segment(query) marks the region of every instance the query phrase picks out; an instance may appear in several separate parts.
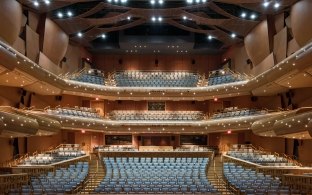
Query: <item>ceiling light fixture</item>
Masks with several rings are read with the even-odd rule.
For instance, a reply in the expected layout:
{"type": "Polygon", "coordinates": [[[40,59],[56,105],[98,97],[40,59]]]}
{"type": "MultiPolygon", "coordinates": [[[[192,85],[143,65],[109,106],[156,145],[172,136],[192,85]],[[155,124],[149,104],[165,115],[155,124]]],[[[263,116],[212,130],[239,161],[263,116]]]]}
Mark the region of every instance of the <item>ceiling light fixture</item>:
{"type": "Polygon", "coordinates": [[[129,16],[128,15],[127,20],[131,20],[131,16],[129,16]]]}
{"type": "Polygon", "coordinates": [[[213,37],[210,35],[208,35],[208,39],[211,40],[213,37]]]}
{"type": "Polygon", "coordinates": [[[106,37],[106,34],[102,34],[101,37],[103,39],[107,38],[106,37]]]}
{"type": "Polygon", "coordinates": [[[70,11],[68,11],[67,14],[68,17],[72,17],[73,15],[74,14],[70,11]]]}
{"type": "Polygon", "coordinates": [[[251,19],[255,19],[256,18],[256,14],[252,14],[250,17],[251,19]]]}
{"type": "Polygon", "coordinates": [[[34,1],[33,4],[36,8],[37,7],[39,6],[39,2],[38,1],[34,1]]]}
{"type": "Polygon", "coordinates": [[[232,38],[235,38],[236,36],[235,32],[234,34],[233,32],[231,35],[232,38]]]}
{"type": "Polygon", "coordinates": [[[81,32],[79,32],[78,31],[77,36],[81,38],[83,36],[81,32]]]}
{"type": "Polygon", "coordinates": [[[150,2],[153,6],[155,4],[155,0],[151,0],[150,2]]]}
{"type": "Polygon", "coordinates": [[[264,7],[268,7],[270,3],[269,1],[265,1],[263,4],[264,7]]]}
{"type": "Polygon", "coordinates": [[[50,4],[50,0],[46,0],[44,1],[46,5],[49,5],[50,4]]]}
{"type": "Polygon", "coordinates": [[[151,19],[154,23],[156,21],[156,17],[153,16],[151,19]]]}
{"type": "Polygon", "coordinates": [[[280,7],[280,3],[276,2],[274,5],[274,9],[275,7],[276,9],[280,7]]]}
{"type": "Polygon", "coordinates": [[[163,0],[159,0],[158,2],[159,4],[163,4],[165,2],[163,0]]]}
{"type": "Polygon", "coordinates": [[[184,16],[182,17],[184,21],[185,20],[187,19],[187,16],[184,16]]]}
{"type": "Polygon", "coordinates": [[[60,12],[57,13],[58,18],[63,18],[63,14],[60,12]]]}
{"type": "Polygon", "coordinates": [[[242,18],[245,18],[246,17],[246,13],[244,11],[241,15],[242,18]]]}
{"type": "Polygon", "coordinates": [[[161,22],[162,21],[162,17],[158,17],[158,21],[161,22]]]}

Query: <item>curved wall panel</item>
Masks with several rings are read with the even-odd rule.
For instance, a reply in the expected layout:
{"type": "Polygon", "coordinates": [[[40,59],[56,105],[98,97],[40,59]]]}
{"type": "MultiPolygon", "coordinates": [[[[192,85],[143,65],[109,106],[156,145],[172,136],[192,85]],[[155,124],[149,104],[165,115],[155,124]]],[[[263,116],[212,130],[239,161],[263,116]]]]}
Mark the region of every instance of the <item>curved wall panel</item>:
{"type": "Polygon", "coordinates": [[[67,50],[69,39],[68,35],[55,24],[52,20],[48,19],[46,19],[45,26],[44,40],[43,47],[43,52],[51,61],[57,65],[59,64],[63,57],[64,57],[67,50]]]}
{"type": "Polygon", "coordinates": [[[0,38],[2,39],[11,45],[13,45],[17,38],[18,38],[22,24],[23,16],[22,11],[22,7],[17,1],[13,0],[1,0],[0,13],[0,38]]]}
{"type": "Polygon", "coordinates": [[[293,35],[297,42],[300,46],[303,46],[309,42],[312,38],[312,20],[311,22],[312,15],[312,11],[311,13],[312,7],[312,1],[310,0],[302,0],[297,3],[292,7],[291,12],[290,18],[291,22],[293,35]]]}
{"type": "Polygon", "coordinates": [[[268,27],[267,20],[265,20],[260,23],[245,37],[244,41],[246,49],[246,51],[249,57],[255,66],[256,66],[261,62],[270,54],[269,43],[268,27]]]}

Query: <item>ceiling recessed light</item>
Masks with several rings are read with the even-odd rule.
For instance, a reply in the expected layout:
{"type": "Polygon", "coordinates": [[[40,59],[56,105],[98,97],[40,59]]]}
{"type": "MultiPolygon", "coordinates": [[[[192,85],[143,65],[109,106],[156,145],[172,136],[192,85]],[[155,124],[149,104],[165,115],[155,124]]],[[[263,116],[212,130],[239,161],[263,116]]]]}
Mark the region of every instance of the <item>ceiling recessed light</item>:
{"type": "Polygon", "coordinates": [[[265,7],[268,7],[270,3],[271,2],[267,1],[263,3],[264,8],[265,7]]]}
{"type": "Polygon", "coordinates": [[[111,0],[106,0],[110,3],[113,1],[111,0]]]}
{"type": "Polygon", "coordinates": [[[105,39],[107,37],[105,36],[107,35],[103,34],[102,33],[101,38],[105,39]]]}
{"type": "Polygon", "coordinates": [[[183,20],[186,20],[187,18],[187,16],[183,16],[183,20]]]}
{"type": "Polygon", "coordinates": [[[200,3],[200,0],[194,0],[197,2],[195,3],[200,3]]]}
{"type": "Polygon", "coordinates": [[[232,38],[235,38],[236,36],[235,32],[234,34],[233,32],[231,35],[232,38]]]}
{"type": "Polygon", "coordinates": [[[158,17],[158,21],[161,22],[162,21],[162,17],[158,17]]]}
{"type": "Polygon", "coordinates": [[[49,5],[50,4],[50,0],[46,0],[44,1],[46,5],[49,5]]]}
{"type": "Polygon", "coordinates": [[[274,8],[279,8],[280,7],[280,3],[277,2],[274,4],[274,8]]]}
{"type": "Polygon", "coordinates": [[[78,32],[77,35],[78,37],[82,37],[83,36],[81,32],[78,32]]]}
{"type": "Polygon", "coordinates": [[[127,20],[131,20],[131,16],[129,16],[128,15],[127,20]]]}
{"type": "Polygon", "coordinates": [[[63,18],[63,14],[60,12],[58,12],[57,15],[59,18],[63,18]]]}
{"type": "Polygon", "coordinates": [[[156,21],[156,17],[153,16],[151,19],[154,23],[156,21]]]}
{"type": "Polygon", "coordinates": [[[193,0],[187,0],[187,3],[193,3],[193,0]]]}
{"type": "Polygon", "coordinates": [[[155,0],[151,0],[150,2],[153,6],[155,4],[155,0]]]}
{"type": "Polygon", "coordinates": [[[67,16],[71,17],[72,15],[73,17],[73,13],[70,11],[68,11],[67,14],[67,16]]]}
{"type": "Polygon", "coordinates": [[[34,1],[33,4],[35,7],[38,7],[39,5],[38,1],[34,1]]]}
{"type": "Polygon", "coordinates": [[[245,18],[246,17],[246,13],[244,11],[241,15],[242,18],[245,18]]]}
{"type": "Polygon", "coordinates": [[[210,34],[208,37],[209,41],[210,40],[213,38],[210,34]]]}
{"type": "Polygon", "coordinates": [[[252,14],[250,17],[251,19],[255,19],[256,18],[256,14],[252,14]]]}
{"type": "Polygon", "coordinates": [[[158,2],[159,4],[163,4],[165,2],[163,0],[159,0],[158,2]]]}

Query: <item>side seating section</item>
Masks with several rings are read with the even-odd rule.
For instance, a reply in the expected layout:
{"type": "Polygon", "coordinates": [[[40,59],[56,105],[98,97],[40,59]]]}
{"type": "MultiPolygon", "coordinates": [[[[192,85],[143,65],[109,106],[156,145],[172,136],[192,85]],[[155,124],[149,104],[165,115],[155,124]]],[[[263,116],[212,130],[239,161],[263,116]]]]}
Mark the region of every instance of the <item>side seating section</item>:
{"type": "Polygon", "coordinates": [[[139,150],[134,147],[135,146],[129,145],[98,145],[100,146],[96,146],[92,149],[96,152],[111,151],[137,151],[139,150]]]}
{"type": "Polygon", "coordinates": [[[46,175],[41,175],[37,177],[30,177],[30,185],[24,185],[19,189],[11,189],[9,194],[13,195],[14,194],[29,194],[38,195],[45,194],[50,195],[59,194],[70,193],[78,187],[82,185],[88,175],[89,167],[88,162],[79,162],[75,165],[71,165],[67,168],[62,168],[58,169],[54,172],[50,172],[46,175]]]}
{"type": "Polygon", "coordinates": [[[199,111],[144,111],[124,110],[118,110],[110,112],[109,117],[112,120],[155,120],[160,121],[158,120],[169,121],[191,121],[204,120],[205,116],[204,116],[203,112],[199,111]]]}
{"type": "Polygon", "coordinates": [[[172,194],[176,193],[183,194],[219,194],[207,179],[207,165],[209,162],[209,158],[156,158],[120,157],[113,158],[112,156],[108,158],[102,158],[106,168],[106,176],[93,193],[108,194],[116,193],[139,194],[172,194]]]}
{"type": "Polygon", "coordinates": [[[281,194],[285,195],[290,194],[300,194],[300,192],[296,190],[291,190],[289,186],[283,186],[279,178],[274,178],[269,175],[264,175],[263,173],[259,173],[251,169],[244,168],[233,163],[224,163],[223,167],[224,169],[224,176],[229,183],[231,185],[240,190],[242,194],[250,195],[257,194],[269,194],[276,195],[281,194]]]}
{"type": "Polygon", "coordinates": [[[50,109],[46,109],[46,112],[50,114],[58,115],[73,116],[78,117],[93,118],[97,119],[102,117],[97,113],[97,111],[91,108],[83,107],[77,107],[73,108],[62,108],[50,109]]]}
{"type": "Polygon", "coordinates": [[[40,165],[46,165],[55,163],[86,155],[85,151],[81,150],[79,146],[69,144],[68,146],[66,145],[63,146],[54,150],[43,153],[40,153],[34,156],[30,156],[23,160],[19,165],[20,166],[40,165]]]}
{"type": "Polygon", "coordinates": [[[79,74],[74,76],[74,77],[70,79],[76,81],[88,83],[100,85],[105,85],[105,80],[104,75],[100,70],[96,70],[92,69],[91,70],[85,71],[79,74]]]}
{"type": "Polygon", "coordinates": [[[247,77],[243,75],[236,73],[233,72],[229,70],[215,70],[210,73],[208,79],[208,84],[209,86],[213,85],[217,85],[236,82],[242,81],[247,79],[247,77]]]}
{"type": "Polygon", "coordinates": [[[256,150],[254,148],[246,147],[238,147],[237,145],[233,145],[227,153],[227,155],[247,161],[258,164],[268,166],[296,166],[293,162],[289,162],[287,158],[268,153],[264,151],[256,150]]]}
{"type": "Polygon", "coordinates": [[[267,110],[261,110],[245,108],[246,109],[239,109],[236,107],[232,107],[230,108],[224,109],[223,111],[216,113],[212,115],[211,119],[220,119],[224,118],[239,117],[245,116],[258,115],[266,114],[268,113],[267,110]]]}
{"type": "Polygon", "coordinates": [[[116,72],[113,76],[113,82],[116,86],[121,87],[197,87],[198,84],[200,80],[200,78],[199,74],[190,72],[159,72],[153,71],[155,72],[149,71],[144,72],[138,71],[119,71],[121,72],[116,72]]]}

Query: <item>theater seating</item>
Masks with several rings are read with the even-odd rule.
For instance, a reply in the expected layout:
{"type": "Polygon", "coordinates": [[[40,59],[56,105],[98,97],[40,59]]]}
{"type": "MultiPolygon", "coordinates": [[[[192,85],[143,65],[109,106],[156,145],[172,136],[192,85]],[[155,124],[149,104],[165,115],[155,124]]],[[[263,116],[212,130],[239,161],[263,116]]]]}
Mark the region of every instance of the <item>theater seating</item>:
{"type": "Polygon", "coordinates": [[[175,151],[190,151],[194,152],[192,151],[196,152],[195,151],[199,152],[208,151],[215,151],[215,149],[211,147],[207,146],[199,146],[196,145],[192,146],[184,146],[176,147],[175,151]]]}
{"type": "Polygon", "coordinates": [[[124,151],[139,151],[131,145],[106,145],[104,146],[96,146],[92,149],[94,149],[94,151],[99,152],[110,151],[114,152],[113,151],[117,152],[124,151]]]}
{"type": "Polygon", "coordinates": [[[33,156],[29,156],[19,163],[19,166],[42,165],[44,165],[51,164],[75,158],[86,155],[84,151],[80,149],[79,145],[73,144],[75,145],[68,144],[70,145],[63,145],[63,146],[53,150],[38,154],[33,156]]]}
{"type": "Polygon", "coordinates": [[[291,191],[288,186],[283,186],[279,178],[273,178],[272,176],[257,172],[251,169],[247,169],[237,165],[233,163],[224,163],[224,176],[229,183],[231,185],[240,190],[244,194],[270,194],[274,195],[283,194],[300,194],[296,191],[291,191]]]}
{"type": "Polygon", "coordinates": [[[225,109],[222,112],[216,113],[212,115],[211,119],[220,119],[234,117],[250,116],[253,115],[259,115],[269,113],[265,110],[249,109],[250,108],[243,109],[239,109],[236,107],[233,107],[225,109]]]}
{"type": "Polygon", "coordinates": [[[74,108],[62,108],[50,109],[50,108],[45,110],[47,113],[55,115],[76,116],[75,117],[95,118],[101,118],[101,116],[99,116],[96,110],[90,108],[84,107],[76,107],[74,108]]]}
{"type": "Polygon", "coordinates": [[[208,85],[217,85],[229,83],[241,81],[245,80],[248,78],[245,76],[240,74],[234,73],[228,70],[214,70],[216,71],[212,71],[209,75],[208,81],[208,85]]]}
{"type": "Polygon", "coordinates": [[[109,118],[112,120],[155,120],[160,121],[158,120],[165,121],[193,121],[202,120],[204,119],[204,115],[202,112],[198,111],[133,111],[123,110],[119,110],[117,111],[113,111],[109,114],[109,118]]]}
{"type": "Polygon", "coordinates": [[[83,71],[77,74],[71,76],[70,79],[73,80],[81,82],[89,83],[94,84],[101,85],[105,85],[105,80],[104,75],[101,71],[92,69],[84,71],[83,71]]]}
{"type": "Polygon", "coordinates": [[[196,73],[190,72],[161,72],[143,71],[145,72],[137,71],[124,71],[120,72],[116,72],[112,74],[112,79],[111,84],[120,87],[196,87],[200,81],[200,75],[196,73]]]}
{"type": "Polygon", "coordinates": [[[108,158],[103,158],[106,169],[106,175],[104,179],[94,191],[96,193],[103,193],[107,194],[114,193],[144,194],[151,193],[155,194],[158,193],[165,194],[172,193],[188,193],[217,194],[217,192],[207,179],[206,170],[209,159],[207,158],[140,158],[136,157],[124,158],[119,157],[115,158],[110,157],[108,158]]]}
{"type": "Polygon", "coordinates": [[[88,174],[89,167],[88,162],[79,162],[75,165],[71,165],[67,168],[62,168],[58,169],[54,172],[50,172],[45,175],[41,175],[38,177],[31,177],[30,184],[22,186],[21,189],[11,189],[10,194],[31,194],[35,195],[48,194],[59,194],[70,193],[84,182],[88,174]]]}
{"type": "Polygon", "coordinates": [[[233,146],[227,153],[227,155],[247,161],[258,164],[268,166],[296,166],[293,162],[289,162],[287,158],[273,154],[268,153],[264,151],[256,150],[254,148],[248,147],[238,147],[237,145],[233,145],[233,146]]]}

